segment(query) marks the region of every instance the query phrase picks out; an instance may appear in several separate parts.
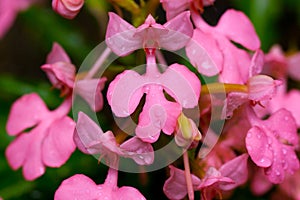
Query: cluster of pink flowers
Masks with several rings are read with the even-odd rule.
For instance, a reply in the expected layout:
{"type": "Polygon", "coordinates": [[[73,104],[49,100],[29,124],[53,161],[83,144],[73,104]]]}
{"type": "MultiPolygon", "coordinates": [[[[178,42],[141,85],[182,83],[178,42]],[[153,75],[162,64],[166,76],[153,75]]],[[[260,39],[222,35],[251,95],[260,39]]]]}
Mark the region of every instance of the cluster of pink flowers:
{"type": "MultiPolygon", "coordinates": [[[[118,168],[121,157],[132,159],[137,165],[152,165],[155,161],[155,149],[153,145],[162,137],[161,133],[174,140],[183,153],[183,163],[175,162],[169,166],[169,176],[162,189],[169,199],[178,200],[186,198],[194,199],[194,191],[200,191],[201,199],[213,199],[219,197],[230,197],[235,188],[248,184],[254,195],[262,195],[270,191],[274,184],[279,184],[274,194],[300,199],[299,164],[299,136],[297,131],[300,127],[300,108],[297,103],[300,99],[300,91],[296,89],[288,89],[288,78],[300,81],[300,52],[286,57],[279,46],[275,46],[265,55],[260,49],[260,41],[251,22],[246,15],[239,11],[230,8],[223,14],[215,27],[210,25],[201,17],[204,7],[214,4],[213,0],[160,0],[162,6],[166,12],[167,22],[161,26],[150,14],[140,26],[135,27],[114,13],[108,13],[109,17],[105,41],[110,51],[121,57],[133,54],[136,50],[143,49],[146,61],[145,72],[141,73],[128,69],[118,74],[107,86],[106,98],[113,114],[120,118],[130,117],[133,113],[138,112],[138,121],[133,133],[129,133],[122,141],[117,140],[116,135],[111,131],[104,132],[85,112],[79,112],[75,123],[68,115],[72,106],[72,95],[78,94],[85,100],[93,111],[100,112],[104,104],[102,93],[107,78],[76,77],[76,69],[67,54],[59,44],[54,44],[45,64],[41,67],[46,73],[54,88],[59,89],[65,100],[58,108],[50,111],[37,94],[28,94],[23,96],[12,105],[6,128],[9,135],[17,137],[6,149],[6,156],[10,165],[14,170],[22,167],[25,179],[34,180],[45,173],[45,167],[60,167],[67,161],[76,147],[84,153],[98,156],[110,167],[104,184],[97,185],[89,178],[81,174],[75,175],[63,181],[57,190],[54,199],[132,199],[142,200],[146,198],[136,189],[128,186],[117,187],[118,168]],[[171,51],[184,50],[193,70],[178,62],[161,68],[156,61],[161,59],[161,49],[171,51]],[[214,106],[221,107],[219,120],[224,120],[224,126],[220,134],[210,127],[214,106]],[[186,114],[186,110],[199,107],[197,120],[186,114]],[[215,81],[211,83],[201,82],[199,75],[215,81]],[[225,99],[217,99],[220,93],[226,95],[225,99]],[[209,149],[211,139],[215,141],[213,147],[209,149]]],[[[53,0],[52,5],[54,10],[66,18],[74,18],[84,4],[84,0],[53,0]]],[[[11,21],[18,10],[26,9],[28,2],[22,6],[11,5],[15,10],[8,13],[11,21]]],[[[9,21],[6,25],[0,26],[0,36],[7,29],[9,21]]],[[[10,1],[6,0],[0,2],[6,5],[10,1]]]]}

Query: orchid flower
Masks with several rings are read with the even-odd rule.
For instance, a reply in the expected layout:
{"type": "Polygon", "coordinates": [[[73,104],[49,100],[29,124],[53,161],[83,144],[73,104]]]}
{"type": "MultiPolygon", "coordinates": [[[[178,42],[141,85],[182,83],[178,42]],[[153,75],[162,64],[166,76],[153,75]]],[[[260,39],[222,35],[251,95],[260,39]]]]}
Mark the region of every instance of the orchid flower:
{"type": "Polygon", "coordinates": [[[75,93],[81,96],[89,105],[94,111],[100,111],[103,106],[103,98],[101,90],[103,90],[106,78],[95,79],[84,79],[76,81],[76,88],[75,85],[76,68],[71,62],[69,57],[62,47],[58,44],[54,42],[51,52],[48,54],[46,62],[47,63],[40,67],[45,71],[50,81],[54,87],[61,90],[61,95],[66,96],[71,95],[75,88],[75,93]]]}
{"type": "Polygon", "coordinates": [[[68,19],[72,19],[78,14],[82,7],[84,3],[84,0],[52,0],[52,6],[53,10],[62,16],[68,19]]]}
{"type": "MultiPolygon", "coordinates": [[[[234,188],[245,183],[248,177],[247,164],[248,156],[247,154],[243,154],[229,161],[223,165],[217,170],[216,168],[212,167],[208,169],[205,176],[201,180],[196,176],[192,174],[192,184],[194,190],[200,190],[202,199],[213,199],[217,191],[223,190],[224,191],[232,190],[234,188]]],[[[187,194],[186,180],[184,177],[184,171],[176,168],[170,165],[170,177],[165,183],[163,188],[166,195],[169,199],[178,200],[183,199],[187,194]]]]}
{"type": "Polygon", "coordinates": [[[151,144],[142,142],[141,140],[135,137],[131,138],[120,145],[116,144],[116,139],[111,131],[103,132],[99,126],[85,114],[81,112],[79,112],[75,131],[74,136],[74,140],[78,148],[83,152],[87,154],[96,154],[100,156],[100,158],[104,158],[109,165],[115,167],[118,165],[119,160],[119,156],[133,159],[137,164],[142,165],[148,165],[153,163],[154,157],[154,153],[153,148],[151,144]]]}
{"type": "Polygon", "coordinates": [[[16,170],[22,166],[23,168],[23,174],[26,180],[33,180],[44,174],[46,166],[53,167],[60,167],[66,162],[75,149],[75,145],[72,138],[75,125],[74,121],[69,117],[67,115],[70,109],[71,103],[71,98],[67,98],[56,110],[50,111],[48,109],[40,97],[36,94],[32,93],[23,96],[13,104],[8,119],[6,128],[9,135],[13,136],[17,136],[13,142],[7,147],[5,154],[11,167],[16,170]],[[29,128],[33,128],[28,131],[25,130],[29,128]]]}
{"type": "Polygon", "coordinates": [[[196,27],[192,39],[186,47],[186,53],[191,62],[198,70],[202,74],[208,76],[213,76],[219,73],[219,78],[221,82],[228,83],[235,83],[239,84],[247,82],[249,75],[249,70],[248,65],[250,68],[250,57],[246,51],[236,47],[231,41],[238,43],[250,50],[255,51],[260,48],[260,41],[250,20],[241,12],[229,8],[222,16],[217,26],[213,27],[208,25],[198,14],[192,13],[193,21],[196,27]]]}
{"type": "Polygon", "coordinates": [[[271,115],[271,117],[266,120],[262,120],[257,117],[253,111],[249,107],[248,112],[248,117],[252,127],[248,132],[245,140],[246,142],[246,147],[251,158],[254,163],[259,167],[264,168],[265,173],[268,178],[270,182],[277,184],[282,182],[287,174],[291,174],[299,169],[299,161],[295,152],[295,149],[298,148],[299,139],[297,133],[297,128],[295,120],[289,111],[285,109],[281,109],[271,115]]]}
{"type": "Polygon", "coordinates": [[[233,115],[233,111],[243,104],[250,101],[253,105],[258,104],[262,106],[266,105],[276,94],[276,89],[283,83],[279,80],[274,80],[271,76],[263,75],[259,74],[262,70],[264,63],[264,59],[263,54],[261,50],[257,50],[253,56],[250,64],[249,71],[249,75],[246,86],[241,85],[240,87],[245,87],[245,92],[231,92],[227,95],[226,104],[223,110],[223,117],[230,117],[233,115]]]}
{"type": "Polygon", "coordinates": [[[54,200],[60,200],[71,199],[84,200],[105,199],[110,200],[117,199],[121,200],[122,199],[142,200],[146,200],[144,196],[135,188],[127,186],[119,187],[117,186],[118,176],[118,171],[114,169],[110,168],[107,176],[103,184],[97,185],[89,178],[81,174],[77,174],[63,181],[55,193],[54,200]]]}
{"type": "Polygon", "coordinates": [[[175,128],[177,119],[183,108],[193,108],[198,104],[198,100],[200,93],[200,83],[197,77],[185,67],[183,65],[175,64],[171,65],[164,73],[159,73],[155,58],[155,49],[160,47],[172,50],[176,50],[182,48],[188,41],[192,28],[189,19],[189,13],[185,12],[163,25],[156,24],[153,18],[149,15],[144,24],[136,29],[116,15],[111,13],[106,38],[107,45],[111,48],[114,53],[121,56],[126,55],[139,48],[145,48],[147,62],[146,67],[146,73],[141,75],[131,70],[127,70],[117,76],[111,83],[108,89],[107,98],[114,114],[119,117],[126,117],[133,113],[140,101],[144,93],[146,94],[146,101],[142,112],[139,117],[139,122],[136,131],[136,135],[144,141],[152,143],[157,141],[161,130],[168,135],[172,134],[175,128]],[[167,101],[164,95],[164,91],[174,98],[176,102],[167,101]],[[127,47],[121,43],[125,41],[129,43],[127,47]],[[172,42],[175,37],[176,43],[172,42]],[[173,31],[177,29],[177,32],[173,31]]]}

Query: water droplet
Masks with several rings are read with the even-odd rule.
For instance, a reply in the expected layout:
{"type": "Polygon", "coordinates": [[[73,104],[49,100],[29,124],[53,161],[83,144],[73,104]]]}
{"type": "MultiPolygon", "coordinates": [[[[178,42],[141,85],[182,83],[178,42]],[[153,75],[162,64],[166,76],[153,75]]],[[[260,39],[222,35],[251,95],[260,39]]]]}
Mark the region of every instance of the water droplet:
{"type": "Polygon", "coordinates": [[[278,171],[277,171],[274,173],[278,176],[280,176],[282,174],[278,171]]]}
{"type": "Polygon", "coordinates": [[[282,148],[282,152],[285,156],[287,153],[287,151],[285,148],[283,150],[282,148]]]}
{"type": "Polygon", "coordinates": [[[265,161],[265,159],[263,158],[259,161],[262,163],[266,162],[265,161]]]}
{"type": "Polygon", "coordinates": [[[290,119],[288,118],[290,117],[286,116],[283,118],[287,121],[290,119]]]}
{"type": "Polygon", "coordinates": [[[251,146],[248,145],[247,148],[248,151],[252,151],[253,150],[251,146]]]}
{"type": "Polygon", "coordinates": [[[141,155],[138,156],[138,157],[143,160],[145,158],[141,155]]]}

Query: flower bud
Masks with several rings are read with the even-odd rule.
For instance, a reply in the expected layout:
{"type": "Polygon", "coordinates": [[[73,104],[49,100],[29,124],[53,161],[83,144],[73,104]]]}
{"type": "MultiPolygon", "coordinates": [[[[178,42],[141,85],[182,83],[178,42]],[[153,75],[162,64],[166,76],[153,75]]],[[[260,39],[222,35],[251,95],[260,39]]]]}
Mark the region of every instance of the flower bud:
{"type": "Polygon", "coordinates": [[[281,81],[275,80],[272,78],[268,76],[264,75],[258,75],[251,77],[248,81],[248,87],[249,95],[249,99],[255,101],[262,101],[271,99],[275,94],[276,88],[277,86],[281,85],[281,81]]]}
{"type": "Polygon", "coordinates": [[[68,19],[73,19],[79,12],[84,3],[84,0],[52,0],[52,6],[53,10],[62,16],[68,19]]]}

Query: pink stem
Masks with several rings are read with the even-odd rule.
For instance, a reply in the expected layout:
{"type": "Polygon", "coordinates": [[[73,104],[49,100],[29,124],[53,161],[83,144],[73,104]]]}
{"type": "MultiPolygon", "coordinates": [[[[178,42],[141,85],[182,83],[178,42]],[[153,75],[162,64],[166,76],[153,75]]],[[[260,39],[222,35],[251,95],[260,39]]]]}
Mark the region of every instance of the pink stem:
{"type": "Polygon", "coordinates": [[[59,116],[64,116],[68,114],[70,112],[72,104],[72,95],[69,96],[64,100],[60,106],[53,111],[52,112],[54,115],[59,116]]]}
{"type": "Polygon", "coordinates": [[[118,177],[118,170],[113,168],[109,168],[107,176],[105,180],[105,184],[107,184],[111,186],[112,188],[117,187],[118,177]]]}
{"type": "Polygon", "coordinates": [[[146,57],[146,72],[147,76],[153,77],[157,77],[155,76],[159,75],[159,72],[157,66],[155,54],[156,49],[154,48],[147,48],[145,49],[146,57]]]}
{"type": "Polygon", "coordinates": [[[185,176],[187,187],[188,194],[189,200],[194,200],[194,192],[192,183],[192,179],[190,171],[189,160],[187,151],[185,150],[183,154],[184,165],[185,171],[185,176]]]}
{"type": "Polygon", "coordinates": [[[89,79],[93,77],[97,72],[109,55],[110,55],[111,51],[108,47],[103,51],[103,53],[101,55],[96,61],[89,71],[85,77],[85,79],[89,79]]]}

